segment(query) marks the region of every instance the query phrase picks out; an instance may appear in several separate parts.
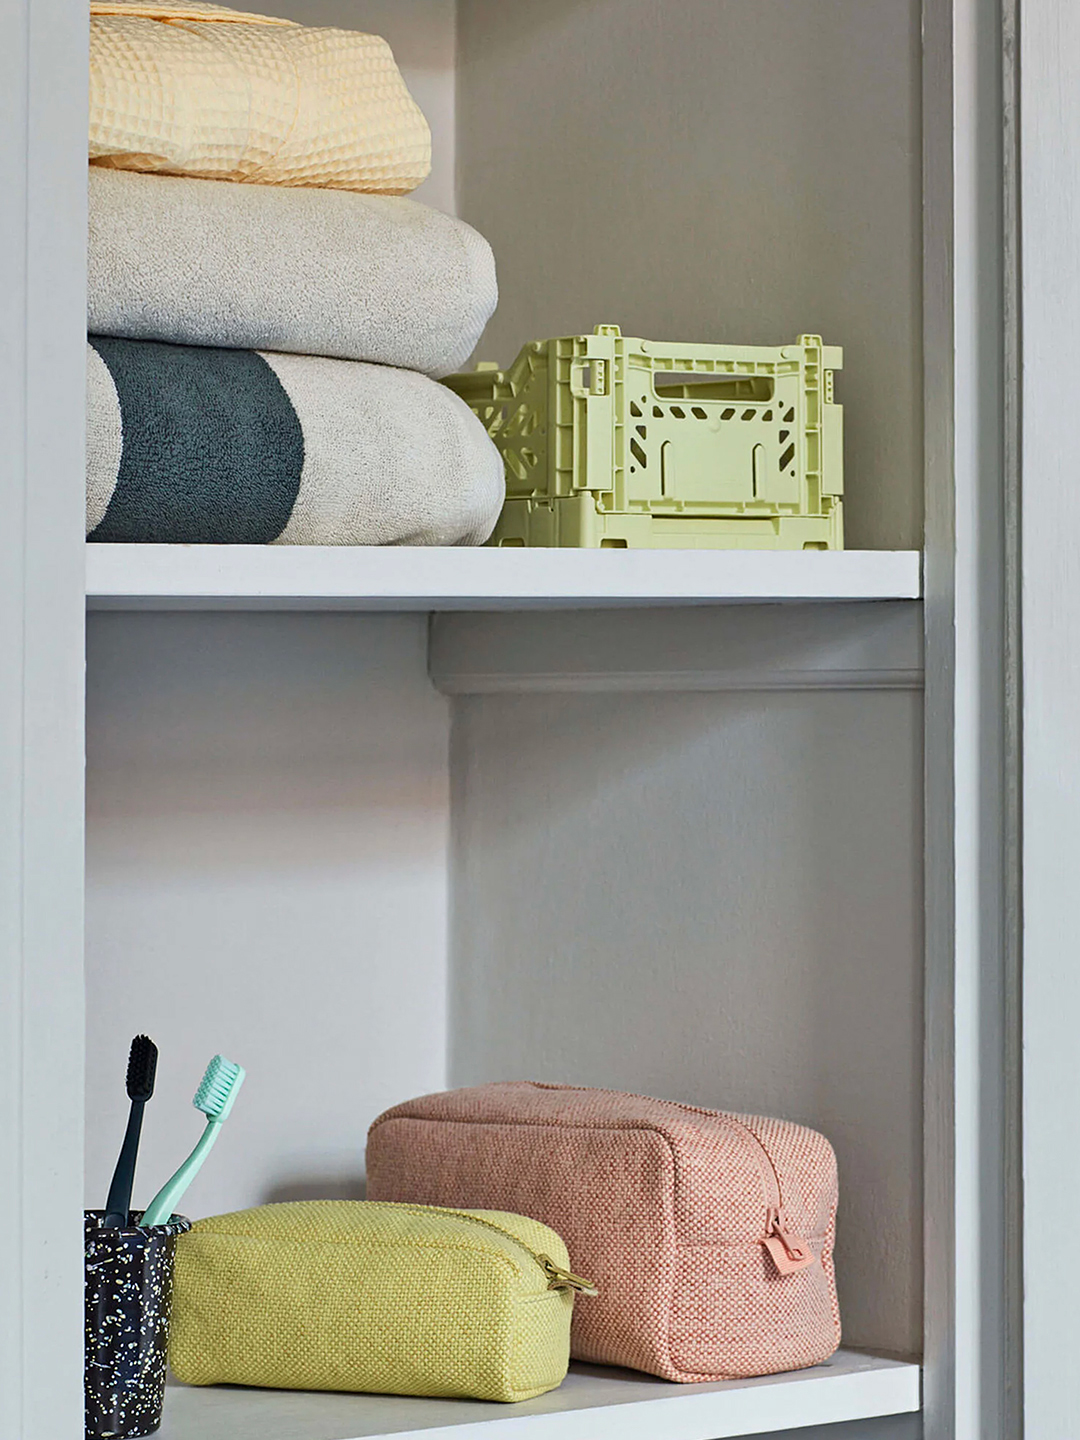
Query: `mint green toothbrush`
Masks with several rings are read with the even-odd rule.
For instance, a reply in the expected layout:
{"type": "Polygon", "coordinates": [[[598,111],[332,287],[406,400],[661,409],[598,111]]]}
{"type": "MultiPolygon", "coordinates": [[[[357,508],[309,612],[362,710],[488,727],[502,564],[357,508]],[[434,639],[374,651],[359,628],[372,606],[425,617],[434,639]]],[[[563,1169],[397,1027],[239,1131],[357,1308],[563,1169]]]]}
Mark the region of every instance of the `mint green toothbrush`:
{"type": "Polygon", "coordinates": [[[213,1145],[232,1106],[246,1073],[241,1066],[229,1061],[219,1054],[210,1061],[193,1099],[193,1106],[207,1116],[207,1125],[192,1153],[153,1198],[139,1221],[140,1229],[166,1223],[174,1212],[174,1208],[198,1172],[213,1145]]]}

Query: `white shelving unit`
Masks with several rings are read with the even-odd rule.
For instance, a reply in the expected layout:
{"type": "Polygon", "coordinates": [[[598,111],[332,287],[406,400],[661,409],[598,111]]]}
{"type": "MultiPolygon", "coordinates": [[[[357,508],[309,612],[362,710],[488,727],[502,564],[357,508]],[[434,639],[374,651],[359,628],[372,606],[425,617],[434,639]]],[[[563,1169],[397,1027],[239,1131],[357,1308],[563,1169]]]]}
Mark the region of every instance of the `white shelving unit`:
{"type": "Polygon", "coordinates": [[[919,1367],[841,1350],[829,1363],[807,1371],[747,1381],[678,1386],[617,1371],[575,1365],[561,1388],[537,1399],[508,1407],[469,1401],[421,1400],[385,1396],[305,1395],[288,1392],[170,1387],[160,1440],[440,1440],[721,1440],[769,1431],[911,1413],[920,1407],[919,1367]]]}
{"type": "MultiPolygon", "coordinates": [[[[742,1383],[683,1387],[577,1367],[561,1389],[523,1406],[171,1386],[161,1440],[723,1440],[817,1427],[813,1440],[1013,1440],[1020,1371],[1018,1088],[1021,732],[1017,656],[1059,656],[1016,640],[1015,545],[1016,293],[994,293],[1018,253],[1000,199],[1026,193],[1015,174],[999,194],[1013,10],[949,0],[830,0],[829,4],[638,0],[276,0],[290,19],[384,32],[433,122],[435,174],[418,199],[455,209],[493,243],[502,299],[477,357],[508,363],[526,340],[617,322],[628,336],[782,343],[807,330],[844,347],[846,553],[84,546],[86,20],[83,0],[14,0],[13,43],[0,54],[7,317],[0,376],[12,419],[0,459],[14,479],[0,543],[0,1154],[0,1440],[76,1440],[82,1428],[82,1260],[78,1210],[105,1194],[126,1107],[120,1077],[131,1034],[153,1033],[163,1053],[135,1191],[171,1171],[192,1125],[190,1090],[217,1049],[244,1062],[250,1076],[223,1142],[189,1194],[193,1215],[279,1200],[363,1196],[365,1127],[385,1107],[425,1091],[516,1077],[610,1087],[804,1121],[834,1141],[842,1179],[837,1261],[846,1350],[815,1370],[742,1383]]],[[[1048,1413],[1065,1412],[1068,1330],[1049,1301],[1056,1259],[1034,1225],[1048,1413]]],[[[1066,1044],[1031,1032],[1041,1121],[1066,1044]]],[[[1035,485],[1068,468],[1041,454],[1027,500],[1059,513],[1035,485]]],[[[1068,741],[1042,741],[1046,764],[1024,772],[1049,777],[1068,741]]],[[[1029,1013],[1054,1014],[1049,968],[1029,1013]]]]}
{"type": "Polygon", "coordinates": [[[915,599],[921,595],[921,557],[917,551],[779,552],[760,551],[600,551],[492,549],[114,545],[87,545],[87,598],[90,609],[319,609],[416,611],[695,605],[744,602],[915,599]]]}

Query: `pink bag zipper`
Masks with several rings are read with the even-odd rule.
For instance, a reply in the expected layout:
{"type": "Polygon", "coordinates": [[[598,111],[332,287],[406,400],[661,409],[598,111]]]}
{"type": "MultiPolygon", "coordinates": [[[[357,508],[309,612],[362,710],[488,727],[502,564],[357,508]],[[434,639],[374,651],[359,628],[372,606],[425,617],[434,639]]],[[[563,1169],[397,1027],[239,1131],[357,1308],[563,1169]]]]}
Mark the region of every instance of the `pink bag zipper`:
{"type": "MultiPolygon", "coordinates": [[[[769,1151],[748,1126],[730,1113],[669,1101],[665,1103],[692,1114],[704,1115],[712,1119],[717,1119],[746,1136],[759,1160],[766,1210],[764,1233],[760,1241],[770,1255],[780,1275],[788,1275],[812,1266],[815,1258],[806,1241],[789,1228],[783,1206],[780,1179],[769,1151]]],[[[569,1090],[576,1087],[532,1082],[538,1088],[557,1091],[569,1090]]],[[[596,1093],[619,1095],[625,1093],[633,1094],[633,1098],[647,1100],[651,1097],[599,1088],[596,1093]]]]}

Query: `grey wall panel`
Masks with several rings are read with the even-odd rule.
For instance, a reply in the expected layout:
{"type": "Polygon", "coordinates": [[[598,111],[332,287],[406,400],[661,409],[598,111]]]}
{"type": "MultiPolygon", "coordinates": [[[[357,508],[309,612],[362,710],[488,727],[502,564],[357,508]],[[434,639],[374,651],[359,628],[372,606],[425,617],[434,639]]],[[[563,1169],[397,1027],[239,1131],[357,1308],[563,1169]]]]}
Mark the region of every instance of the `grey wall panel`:
{"type": "Polygon", "coordinates": [[[505,363],[531,338],[584,331],[603,321],[648,338],[774,344],[810,331],[846,348],[837,394],[845,404],[848,542],[852,547],[905,548],[921,541],[921,367],[920,10],[917,0],[784,0],[758,6],[735,0],[560,0],[508,5],[501,0],[459,0],[458,199],[460,213],[492,241],[500,271],[501,304],[477,355],[505,363]]]}
{"type": "Polygon", "coordinates": [[[448,708],[427,682],[424,617],[114,615],[91,619],[88,682],[88,939],[87,1202],[102,1203],[125,1123],[124,1071],[130,1035],[145,1029],[161,1046],[157,1093],[148,1108],[135,1199],[144,1204],[196,1140],[201,1123],[190,1102],[206,1062],[218,1050],[245,1065],[249,1074],[224,1134],[182,1208],[198,1216],[272,1200],[361,1195],[366,1124],[386,1105],[445,1083],[448,708]]]}
{"type": "Polygon", "coordinates": [[[908,602],[835,605],[746,605],[563,612],[441,614],[433,618],[429,665],[434,684],[447,695],[524,691],[669,691],[898,688],[922,688],[922,606],[908,602]]]}
{"type": "Polygon", "coordinates": [[[873,1419],[832,1426],[812,1426],[763,1436],[760,1440],[921,1440],[922,1432],[921,1417],[915,1414],[873,1419]]]}
{"type": "Polygon", "coordinates": [[[920,1351],[921,1291],[921,697],[916,691],[794,694],[480,696],[456,701],[452,754],[453,853],[452,1078],[455,1085],[518,1077],[622,1088],[711,1106],[792,1117],[822,1129],[838,1148],[843,1193],[838,1259],[847,1342],[909,1354],[920,1351]]]}

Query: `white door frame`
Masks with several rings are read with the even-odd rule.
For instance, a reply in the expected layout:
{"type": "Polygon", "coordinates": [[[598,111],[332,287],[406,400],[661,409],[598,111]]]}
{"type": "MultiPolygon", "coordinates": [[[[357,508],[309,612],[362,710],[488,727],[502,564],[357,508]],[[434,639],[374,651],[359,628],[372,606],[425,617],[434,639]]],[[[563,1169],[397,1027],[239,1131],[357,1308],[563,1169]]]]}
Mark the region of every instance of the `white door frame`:
{"type": "Polygon", "coordinates": [[[71,1440],[82,1434],[82,1129],[83,1039],[82,969],[83,691],[85,456],[84,410],[87,57],[87,21],[83,0],[6,0],[0,61],[0,624],[0,1440],[71,1440]]]}
{"type": "Polygon", "coordinates": [[[924,1424],[926,1440],[1019,1440],[1022,1430],[1019,1108],[1019,873],[1018,474],[1016,443],[1019,394],[1016,219],[1015,0],[924,0],[924,310],[926,475],[926,858],[927,950],[925,1092],[925,1351],[924,1424]]]}
{"type": "Polygon", "coordinates": [[[1080,7],[1072,0],[1022,0],[1019,45],[1022,356],[1022,534],[1021,543],[1023,838],[1023,1086],[1025,1419],[1030,1440],[1074,1440],[1080,1432],[1080,1320],[1069,1290],[1068,1249],[1058,1240],[1080,1195],[1080,956],[1076,936],[1080,889],[1080,467],[1076,438],[1080,360],[1080,7]]]}

